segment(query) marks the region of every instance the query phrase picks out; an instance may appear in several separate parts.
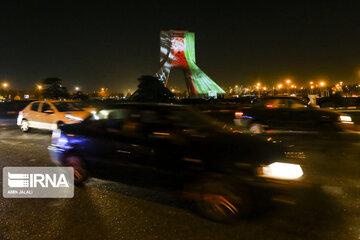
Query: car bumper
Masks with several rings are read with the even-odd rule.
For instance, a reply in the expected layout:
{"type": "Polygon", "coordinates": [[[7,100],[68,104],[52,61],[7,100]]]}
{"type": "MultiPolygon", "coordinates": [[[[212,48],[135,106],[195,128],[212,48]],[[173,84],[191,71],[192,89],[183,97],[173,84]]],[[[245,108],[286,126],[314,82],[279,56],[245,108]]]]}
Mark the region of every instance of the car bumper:
{"type": "Polygon", "coordinates": [[[358,126],[352,122],[350,123],[337,123],[337,128],[341,130],[341,131],[348,132],[359,131],[359,126],[358,126]]]}
{"type": "Polygon", "coordinates": [[[23,119],[23,116],[21,115],[20,114],[17,118],[17,125],[20,126],[23,119]]]}
{"type": "Polygon", "coordinates": [[[305,182],[301,180],[295,181],[272,180],[266,179],[260,179],[250,184],[250,189],[252,189],[252,195],[255,202],[259,204],[267,204],[273,201],[282,203],[287,204],[296,204],[300,195],[301,196],[303,192],[307,189],[311,188],[311,184],[305,182]]]}

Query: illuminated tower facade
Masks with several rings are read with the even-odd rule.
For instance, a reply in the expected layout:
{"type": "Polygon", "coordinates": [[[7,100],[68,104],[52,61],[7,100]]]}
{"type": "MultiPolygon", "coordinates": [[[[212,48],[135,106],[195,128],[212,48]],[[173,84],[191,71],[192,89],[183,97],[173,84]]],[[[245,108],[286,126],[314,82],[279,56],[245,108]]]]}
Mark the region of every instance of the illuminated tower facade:
{"type": "Polygon", "coordinates": [[[161,66],[159,70],[155,75],[167,86],[170,73],[173,68],[181,68],[184,72],[187,89],[190,96],[214,94],[225,94],[225,91],[221,88],[208,76],[196,65],[195,54],[195,34],[187,31],[177,31],[172,30],[168,31],[161,31],[160,36],[160,62],[161,66]]]}

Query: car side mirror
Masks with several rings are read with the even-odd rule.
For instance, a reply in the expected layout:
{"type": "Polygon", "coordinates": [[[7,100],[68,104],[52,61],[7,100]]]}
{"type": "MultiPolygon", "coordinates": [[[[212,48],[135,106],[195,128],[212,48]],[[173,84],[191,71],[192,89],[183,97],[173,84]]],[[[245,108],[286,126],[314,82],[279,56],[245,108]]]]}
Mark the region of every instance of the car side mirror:
{"type": "Polygon", "coordinates": [[[55,112],[52,110],[45,110],[47,111],[43,111],[48,114],[53,114],[55,112]]]}

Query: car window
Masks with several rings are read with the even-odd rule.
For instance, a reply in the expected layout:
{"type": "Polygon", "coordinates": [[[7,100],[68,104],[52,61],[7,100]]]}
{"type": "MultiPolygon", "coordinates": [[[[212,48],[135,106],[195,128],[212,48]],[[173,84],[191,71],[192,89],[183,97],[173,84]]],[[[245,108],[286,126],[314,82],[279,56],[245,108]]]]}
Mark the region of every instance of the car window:
{"type": "Polygon", "coordinates": [[[56,107],[59,112],[76,111],[81,111],[83,110],[77,107],[71,102],[53,102],[53,105],[56,107]]]}
{"type": "Polygon", "coordinates": [[[286,100],[284,99],[263,99],[260,103],[261,105],[266,107],[269,108],[284,108],[288,107],[287,104],[286,100]]]}
{"type": "Polygon", "coordinates": [[[32,104],[31,107],[31,111],[38,111],[40,103],[41,102],[36,102],[32,104]]]}
{"type": "Polygon", "coordinates": [[[43,103],[42,108],[42,112],[45,112],[49,110],[53,110],[51,106],[47,103],[43,103]]]}
{"type": "Polygon", "coordinates": [[[293,109],[304,108],[308,107],[307,106],[305,103],[299,100],[295,100],[292,99],[288,100],[289,107],[293,109]]]}

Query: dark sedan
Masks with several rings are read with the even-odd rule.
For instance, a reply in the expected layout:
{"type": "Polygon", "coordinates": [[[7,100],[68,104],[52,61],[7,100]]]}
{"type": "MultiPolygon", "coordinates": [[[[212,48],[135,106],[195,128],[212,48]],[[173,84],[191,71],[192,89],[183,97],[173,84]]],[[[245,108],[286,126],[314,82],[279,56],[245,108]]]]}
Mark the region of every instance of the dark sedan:
{"type": "Polygon", "coordinates": [[[300,184],[303,172],[299,161],[300,157],[285,151],[284,147],[271,141],[264,141],[249,135],[245,135],[221,128],[205,115],[180,105],[138,104],[122,104],[101,110],[91,118],[79,124],[65,125],[53,132],[52,143],[49,148],[53,161],[61,165],[74,167],[76,183],[81,183],[90,175],[98,177],[111,179],[125,183],[144,187],[175,192],[194,201],[205,216],[218,221],[227,221],[239,215],[245,215],[252,209],[257,199],[264,200],[270,189],[286,188],[300,184]]]}
{"type": "Polygon", "coordinates": [[[295,97],[263,97],[255,100],[251,106],[243,107],[232,106],[230,110],[230,108],[219,110],[208,110],[207,112],[222,121],[229,123],[233,121],[234,124],[242,129],[247,129],[254,133],[262,133],[266,131],[278,132],[285,131],[310,131],[331,132],[350,131],[354,129],[354,125],[350,116],[344,113],[340,113],[335,111],[321,109],[307,105],[308,104],[295,97]]]}

